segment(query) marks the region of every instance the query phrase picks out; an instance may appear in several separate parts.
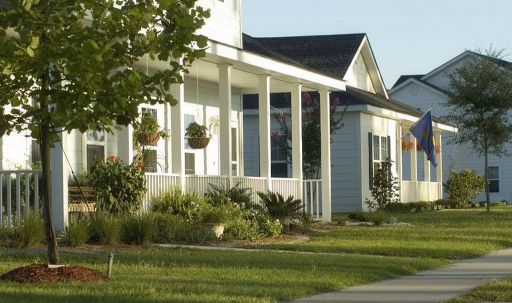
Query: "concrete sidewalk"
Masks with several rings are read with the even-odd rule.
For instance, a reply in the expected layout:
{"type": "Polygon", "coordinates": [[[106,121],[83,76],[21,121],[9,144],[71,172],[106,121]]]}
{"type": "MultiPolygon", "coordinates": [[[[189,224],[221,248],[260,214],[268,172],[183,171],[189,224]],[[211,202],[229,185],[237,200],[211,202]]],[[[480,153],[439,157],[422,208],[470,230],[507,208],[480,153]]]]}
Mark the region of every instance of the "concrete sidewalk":
{"type": "Polygon", "coordinates": [[[492,279],[499,278],[512,275],[512,248],[492,253],[486,256],[468,260],[458,261],[445,268],[422,272],[415,275],[358,286],[328,293],[324,293],[307,298],[300,299],[293,302],[314,303],[321,302],[326,303],[343,302],[366,303],[398,302],[425,303],[441,302],[460,295],[492,279]]]}

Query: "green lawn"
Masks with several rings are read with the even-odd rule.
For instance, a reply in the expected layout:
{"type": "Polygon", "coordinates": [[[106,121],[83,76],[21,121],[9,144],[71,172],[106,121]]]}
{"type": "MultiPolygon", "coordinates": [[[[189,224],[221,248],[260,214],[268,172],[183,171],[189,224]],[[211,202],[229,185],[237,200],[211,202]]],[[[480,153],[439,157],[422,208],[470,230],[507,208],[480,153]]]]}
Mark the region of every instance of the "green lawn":
{"type": "Polygon", "coordinates": [[[411,223],[413,226],[394,226],[384,227],[362,226],[342,227],[334,231],[314,236],[310,241],[300,244],[279,244],[259,245],[257,246],[272,249],[304,251],[316,252],[351,253],[392,256],[427,257],[448,260],[476,257],[490,251],[512,246],[512,207],[497,207],[487,214],[483,209],[451,210],[417,214],[395,214],[399,221],[411,223]]]}
{"type": "MultiPolygon", "coordinates": [[[[105,282],[84,284],[29,285],[0,282],[0,302],[210,302],[277,302],[305,296],[321,292],[408,274],[445,265],[452,259],[471,257],[504,247],[512,247],[512,208],[495,208],[489,215],[480,210],[446,211],[431,213],[399,215],[399,220],[412,223],[413,227],[341,227],[333,231],[316,236],[306,243],[285,245],[266,245],[265,248],[309,251],[314,253],[307,254],[271,252],[207,251],[183,249],[146,248],[117,251],[113,279],[105,282]]],[[[0,274],[16,267],[35,262],[43,262],[44,255],[10,250],[0,248],[0,274]]],[[[86,265],[102,271],[106,270],[106,254],[99,255],[66,253],[62,256],[64,263],[86,265]]]]}
{"type": "Polygon", "coordinates": [[[449,303],[465,303],[488,302],[512,302],[512,278],[505,279],[496,280],[475,289],[468,294],[453,299],[447,302],[449,303]]]}
{"type": "MultiPolygon", "coordinates": [[[[22,286],[16,283],[0,283],[0,301],[4,303],[37,302],[210,302],[275,302],[304,296],[320,292],[413,273],[422,270],[443,265],[442,261],[425,258],[412,258],[353,255],[334,255],[217,251],[201,251],[197,250],[152,248],[138,251],[125,251],[117,254],[113,280],[99,283],[75,284],[53,284],[50,289],[47,285],[30,285],[22,286]]],[[[34,262],[43,262],[42,258],[31,254],[8,253],[0,250],[0,272],[4,272],[15,267],[34,262]]],[[[86,265],[105,272],[107,256],[65,254],[63,259],[68,263],[86,265]]]]}

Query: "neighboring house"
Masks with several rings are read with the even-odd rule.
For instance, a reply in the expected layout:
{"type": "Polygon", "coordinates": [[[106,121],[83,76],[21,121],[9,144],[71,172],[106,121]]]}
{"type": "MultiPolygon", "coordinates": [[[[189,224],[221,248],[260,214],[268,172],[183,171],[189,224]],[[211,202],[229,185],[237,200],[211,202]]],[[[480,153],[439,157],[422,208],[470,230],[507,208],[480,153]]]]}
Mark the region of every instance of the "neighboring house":
{"type": "MultiPolygon", "coordinates": [[[[345,81],[347,85],[346,91],[333,91],[331,98],[339,98],[338,113],[348,104],[343,120],[343,127],[335,132],[331,146],[332,198],[332,212],[360,211],[367,209],[364,200],[371,197],[370,186],[374,171],[379,162],[389,158],[394,162],[392,173],[401,180],[401,198],[403,202],[426,200],[431,201],[440,198],[442,194],[442,185],[439,178],[443,163],[439,161],[438,169],[431,168],[424,156],[423,152],[401,152],[401,138],[423,113],[414,108],[390,99],[384,85],[368,39],[364,33],[343,35],[261,38],[244,35],[244,46],[247,50],[283,61],[294,62],[314,71],[345,81]],[[402,170],[407,171],[404,179],[402,170]]],[[[259,172],[259,150],[255,139],[259,131],[258,120],[258,95],[247,93],[244,97],[244,166],[246,174],[257,176],[259,172]]],[[[272,147],[272,175],[278,177],[290,176],[293,169],[286,156],[286,152],[274,141],[272,147]]],[[[290,94],[283,92],[270,95],[274,115],[290,113],[290,94]]],[[[457,131],[454,127],[442,122],[438,119],[434,119],[434,128],[438,142],[443,131],[457,131]]],[[[272,131],[279,131],[279,124],[273,118],[272,131]]]]}
{"type": "MultiPolygon", "coordinates": [[[[468,61],[481,58],[483,55],[470,51],[466,51],[426,74],[420,75],[404,75],[400,77],[389,92],[390,96],[422,111],[432,107],[432,113],[437,116],[443,116],[449,113],[449,108],[445,105],[448,99],[447,91],[450,91],[450,84],[449,75],[468,61]]],[[[473,169],[477,171],[480,175],[484,175],[484,163],[483,158],[473,151],[470,144],[450,144],[448,136],[443,141],[444,150],[443,155],[443,182],[445,182],[451,170],[473,169]]],[[[490,155],[489,160],[490,192],[490,199],[493,201],[503,200],[508,201],[512,201],[512,189],[509,185],[512,181],[512,162],[509,156],[499,157],[490,155]]],[[[499,66],[510,66],[512,63],[502,60],[493,59],[499,66]]],[[[484,192],[475,200],[485,200],[484,192]]],[[[507,149],[512,151],[512,144],[508,144],[507,149]]]]}

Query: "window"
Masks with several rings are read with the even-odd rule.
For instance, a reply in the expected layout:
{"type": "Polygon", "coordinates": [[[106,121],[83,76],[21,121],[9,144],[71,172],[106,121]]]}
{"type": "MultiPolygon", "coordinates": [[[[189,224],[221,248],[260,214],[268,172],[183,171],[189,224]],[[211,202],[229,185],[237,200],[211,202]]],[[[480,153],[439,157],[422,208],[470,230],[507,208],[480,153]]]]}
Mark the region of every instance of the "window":
{"type": "Polygon", "coordinates": [[[232,175],[234,176],[238,176],[238,148],[237,150],[238,145],[237,128],[231,128],[231,138],[232,166],[232,175]]]}
{"type": "Polygon", "coordinates": [[[490,192],[499,192],[499,167],[497,166],[490,166],[489,165],[488,170],[489,191],[490,192]]]}
{"type": "Polygon", "coordinates": [[[373,174],[374,176],[376,170],[380,167],[380,163],[386,160],[389,156],[388,141],[388,137],[383,137],[375,135],[373,135],[373,169],[373,174]]]}
{"type": "Polygon", "coordinates": [[[288,163],[287,148],[288,144],[287,137],[283,135],[284,136],[276,135],[271,142],[271,177],[288,177],[288,163]]]}
{"type": "MultiPolygon", "coordinates": [[[[195,121],[195,116],[191,114],[184,114],[184,128],[185,132],[190,123],[196,122],[195,121]]],[[[191,149],[190,145],[188,144],[188,140],[185,140],[185,149],[191,149]]]]}
{"type": "MultiPolygon", "coordinates": [[[[158,172],[158,155],[157,146],[144,146],[143,150],[143,154],[144,170],[147,172],[158,172]]],[[[158,120],[158,110],[155,108],[145,107],[141,107],[141,116],[147,114],[153,117],[158,120]]]]}
{"type": "Polygon", "coordinates": [[[195,173],[195,153],[185,153],[185,174],[189,174],[194,175],[195,173]]]}
{"type": "Polygon", "coordinates": [[[42,162],[42,158],[40,150],[40,146],[37,142],[37,140],[32,140],[31,145],[31,162],[34,164],[40,163],[42,162]]]}
{"type": "Polygon", "coordinates": [[[85,158],[86,170],[89,171],[93,167],[96,162],[105,158],[106,152],[106,135],[104,131],[90,130],[85,133],[85,158]]]}

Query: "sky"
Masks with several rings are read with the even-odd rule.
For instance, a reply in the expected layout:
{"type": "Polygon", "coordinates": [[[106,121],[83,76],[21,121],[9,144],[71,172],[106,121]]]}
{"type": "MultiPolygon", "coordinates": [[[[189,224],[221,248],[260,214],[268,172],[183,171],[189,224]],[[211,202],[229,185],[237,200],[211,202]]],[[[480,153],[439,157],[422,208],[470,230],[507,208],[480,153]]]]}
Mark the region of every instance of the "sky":
{"type": "Polygon", "coordinates": [[[251,36],[260,37],[314,35],[360,33],[367,34],[386,86],[390,89],[401,74],[425,74],[466,50],[505,49],[505,59],[512,62],[512,0],[354,0],[350,1],[342,0],[243,0],[242,9],[243,31],[251,36]]]}

